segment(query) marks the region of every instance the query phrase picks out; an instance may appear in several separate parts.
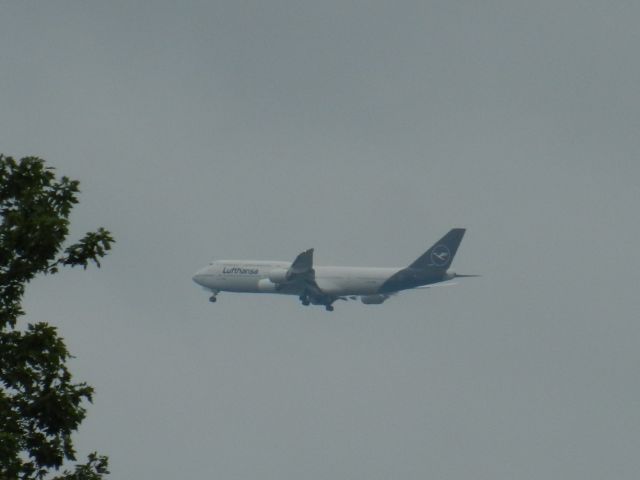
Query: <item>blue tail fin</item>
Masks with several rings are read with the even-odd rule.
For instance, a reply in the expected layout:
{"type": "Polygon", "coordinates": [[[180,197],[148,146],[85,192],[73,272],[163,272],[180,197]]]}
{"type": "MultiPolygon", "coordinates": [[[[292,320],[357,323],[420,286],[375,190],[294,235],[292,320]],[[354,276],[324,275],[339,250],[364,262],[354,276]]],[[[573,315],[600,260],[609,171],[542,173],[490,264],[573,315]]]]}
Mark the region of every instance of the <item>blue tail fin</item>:
{"type": "Polygon", "coordinates": [[[462,228],[453,228],[421,256],[412,263],[408,268],[423,270],[428,270],[443,271],[449,268],[465,233],[466,229],[462,228]]]}

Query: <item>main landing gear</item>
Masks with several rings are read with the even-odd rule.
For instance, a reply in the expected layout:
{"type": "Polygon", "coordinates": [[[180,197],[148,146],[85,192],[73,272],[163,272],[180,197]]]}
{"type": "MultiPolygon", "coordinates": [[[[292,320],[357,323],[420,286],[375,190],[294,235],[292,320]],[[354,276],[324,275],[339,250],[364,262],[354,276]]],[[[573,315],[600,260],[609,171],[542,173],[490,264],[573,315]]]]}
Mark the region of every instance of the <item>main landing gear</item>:
{"type": "Polygon", "coordinates": [[[212,292],[212,294],[210,298],[209,299],[210,302],[215,303],[217,300],[217,296],[216,296],[218,292],[212,292]]]}
{"type": "Polygon", "coordinates": [[[299,298],[302,304],[302,305],[307,306],[311,304],[312,303],[315,305],[321,304],[320,305],[324,304],[326,312],[327,311],[334,311],[334,306],[330,303],[322,303],[322,299],[317,299],[312,302],[308,295],[304,294],[299,296],[299,298]]]}

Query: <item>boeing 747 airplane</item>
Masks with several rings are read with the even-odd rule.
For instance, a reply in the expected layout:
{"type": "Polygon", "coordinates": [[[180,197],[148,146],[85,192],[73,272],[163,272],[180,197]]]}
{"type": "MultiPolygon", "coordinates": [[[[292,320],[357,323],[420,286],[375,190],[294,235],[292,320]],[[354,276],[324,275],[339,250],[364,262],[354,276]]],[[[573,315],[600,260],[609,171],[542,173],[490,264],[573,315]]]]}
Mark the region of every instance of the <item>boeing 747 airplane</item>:
{"type": "Polygon", "coordinates": [[[478,275],[462,275],[448,270],[464,235],[466,229],[454,228],[411,264],[403,268],[352,267],[340,266],[313,266],[313,248],[300,253],[293,262],[273,261],[227,260],[214,261],[194,275],[193,280],[211,292],[210,302],[216,302],[218,292],[265,293],[297,295],[303,305],[324,305],[327,311],[334,311],[333,303],[337,300],[359,299],[365,304],[380,304],[399,291],[418,288],[424,288],[460,277],[474,277],[478,275]]]}

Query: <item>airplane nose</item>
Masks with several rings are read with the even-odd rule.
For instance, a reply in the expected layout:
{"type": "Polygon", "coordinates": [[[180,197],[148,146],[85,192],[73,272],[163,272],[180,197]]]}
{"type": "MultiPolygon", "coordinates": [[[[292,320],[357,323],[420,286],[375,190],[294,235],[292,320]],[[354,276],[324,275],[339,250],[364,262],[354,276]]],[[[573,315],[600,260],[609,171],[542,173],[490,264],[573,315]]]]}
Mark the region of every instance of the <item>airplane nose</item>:
{"type": "Polygon", "coordinates": [[[204,286],[205,279],[206,275],[206,268],[197,271],[192,278],[193,281],[199,285],[204,286]]]}

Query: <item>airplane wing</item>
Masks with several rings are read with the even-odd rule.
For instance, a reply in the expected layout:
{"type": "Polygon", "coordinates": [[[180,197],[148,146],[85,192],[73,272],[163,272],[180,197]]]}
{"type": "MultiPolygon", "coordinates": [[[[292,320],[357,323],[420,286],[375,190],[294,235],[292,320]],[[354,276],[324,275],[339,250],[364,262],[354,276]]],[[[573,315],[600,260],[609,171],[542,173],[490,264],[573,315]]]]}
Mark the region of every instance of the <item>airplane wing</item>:
{"type": "Polygon", "coordinates": [[[299,254],[292,263],[286,274],[286,278],[291,281],[301,279],[315,279],[315,272],[313,269],[313,255],[314,249],[312,248],[299,254]]]}
{"type": "Polygon", "coordinates": [[[313,248],[300,253],[294,260],[284,276],[284,280],[278,286],[278,290],[291,292],[295,293],[309,291],[312,293],[321,293],[315,281],[315,272],[313,268],[313,248]]]}
{"type": "Polygon", "coordinates": [[[306,298],[314,303],[324,304],[332,301],[333,297],[328,296],[317,284],[315,278],[315,271],[313,268],[313,256],[314,248],[301,252],[292,263],[285,276],[286,281],[279,286],[282,291],[288,291],[300,295],[302,299],[306,298]]]}
{"type": "Polygon", "coordinates": [[[382,303],[389,298],[413,290],[452,286],[459,285],[455,282],[448,282],[446,283],[439,283],[420,286],[400,291],[396,291],[382,294],[354,295],[351,295],[338,297],[339,300],[356,300],[361,299],[362,302],[366,304],[377,304],[382,303]]]}

